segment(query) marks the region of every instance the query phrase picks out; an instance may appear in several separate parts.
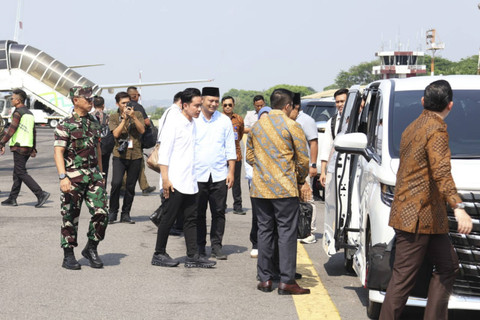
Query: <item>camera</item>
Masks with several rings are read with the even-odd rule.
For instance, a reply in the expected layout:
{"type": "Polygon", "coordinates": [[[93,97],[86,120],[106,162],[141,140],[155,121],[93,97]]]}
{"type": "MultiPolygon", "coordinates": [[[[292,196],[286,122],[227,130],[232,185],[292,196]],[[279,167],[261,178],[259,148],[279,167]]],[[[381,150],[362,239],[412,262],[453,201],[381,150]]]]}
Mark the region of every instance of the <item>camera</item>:
{"type": "Polygon", "coordinates": [[[118,149],[117,149],[119,153],[122,153],[126,151],[128,147],[128,140],[124,139],[120,140],[119,141],[119,145],[118,149]]]}
{"type": "Polygon", "coordinates": [[[128,102],[126,105],[127,109],[132,109],[133,111],[134,108],[133,104],[131,103],[133,102],[128,102]]]}

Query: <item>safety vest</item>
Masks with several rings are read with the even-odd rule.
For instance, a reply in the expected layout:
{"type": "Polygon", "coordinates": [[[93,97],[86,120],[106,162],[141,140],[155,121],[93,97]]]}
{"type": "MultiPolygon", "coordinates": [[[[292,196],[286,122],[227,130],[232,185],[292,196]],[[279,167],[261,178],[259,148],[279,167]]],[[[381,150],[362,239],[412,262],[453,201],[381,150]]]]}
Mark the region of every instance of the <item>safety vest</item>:
{"type": "Polygon", "coordinates": [[[19,108],[14,111],[19,113],[21,116],[19,124],[16,131],[11,138],[9,144],[10,146],[33,147],[34,137],[34,127],[35,123],[33,114],[29,110],[25,108],[19,108]]]}

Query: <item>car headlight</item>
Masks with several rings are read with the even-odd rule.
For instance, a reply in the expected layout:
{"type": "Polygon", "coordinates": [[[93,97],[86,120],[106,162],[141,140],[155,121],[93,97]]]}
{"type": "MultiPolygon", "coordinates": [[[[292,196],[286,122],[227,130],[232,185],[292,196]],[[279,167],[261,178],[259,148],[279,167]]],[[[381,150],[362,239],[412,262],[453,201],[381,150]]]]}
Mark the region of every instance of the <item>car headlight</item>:
{"type": "Polygon", "coordinates": [[[388,185],[381,183],[381,199],[383,203],[390,207],[391,207],[394,197],[395,186],[388,185]]]}

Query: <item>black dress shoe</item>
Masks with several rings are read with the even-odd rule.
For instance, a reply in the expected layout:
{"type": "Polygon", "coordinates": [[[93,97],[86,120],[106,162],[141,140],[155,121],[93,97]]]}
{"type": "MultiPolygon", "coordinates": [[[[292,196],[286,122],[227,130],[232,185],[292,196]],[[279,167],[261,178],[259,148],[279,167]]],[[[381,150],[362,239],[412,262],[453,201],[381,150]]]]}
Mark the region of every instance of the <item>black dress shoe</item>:
{"type": "Polygon", "coordinates": [[[209,260],[204,257],[199,255],[200,254],[196,254],[192,257],[188,257],[186,258],[184,266],[187,268],[213,268],[216,264],[216,262],[209,260]]]}
{"type": "Polygon", "coordinates": [[[4,206],[18,206],[16,199],[11,199],[9,198],[1,202],[1,205],[4,206]]]}
{"type": "Polygon", "coordinates": [[[36,205],[35,204],[35,208],[39,208],[44,205],[48,198],[49,198],[50,194],[49,192],[43,191],[41,195],[38,197],[38,201],[36,205]]]}
{"type": "Polygon", "coordinates": [[[246,211],[245,211],[242,209],[238,210],[233,210],[233,213],[239,215],[246,215],[246,211]]]}
{"type": "Polygon", "coordinates": [[[264,282],[259,282],[257,285],[257,289],[264,292],[271,292],[273,290],[272,286],[272,282],[273,281],[269,280],[264,282]]]}
{"type": "Polygon", "coordinates": [[[71,270],[80,270],[81,268],[81,266],[75,258],[74,256],[68,256],[63,259],[62,267],[71,270]]]}
{"type": "Polygon", "coordinates": [[[295,282],[291,283],[293,284],[288,284],[280,282],[278,288],[278,294],[281,295],[293,295],[310,294],[310,289],[306,289],[302,288],[295,282]]]}
{"type": "Polygon", "coordinates": [[[103,263],[99,256],[98,255],[97,250],[93,248],[88,246],[88,243],[87,245],[83,250],[81,253],[90,263],[90,266],[93,268],[101,268],[103,267],[103,263]]]}
{"type": "Polygon", "coordinates": [[[178,266],[179,262],[178,260],[173,259],[166,253],[162,254],[158,253],[156,254],[154,254],[152,258],[151,264],[155,266],[170,267],[174,267],[178,266]]]}
{"type": "Polygon", "coordinates": [[[227,255],[223,253],[222,249],[219,247],[215,247],[217,248],[213,248],[212,251],[211,256],[217,259],[218,260],[227,260],[227,255]]]}
{"type": "Polygon", "coordinates": [[[136,224],[134,223],[136,222],[132,220],[129,214],[122,214],[120,219],[120,223],[136,224]]]}
{"type": "Polygon", "coordinates": [[[142,190],[142,194],[145,195],[147,195],[156,190],[156,187],[154,186],[150,186],[144,190],[142,190]]]}

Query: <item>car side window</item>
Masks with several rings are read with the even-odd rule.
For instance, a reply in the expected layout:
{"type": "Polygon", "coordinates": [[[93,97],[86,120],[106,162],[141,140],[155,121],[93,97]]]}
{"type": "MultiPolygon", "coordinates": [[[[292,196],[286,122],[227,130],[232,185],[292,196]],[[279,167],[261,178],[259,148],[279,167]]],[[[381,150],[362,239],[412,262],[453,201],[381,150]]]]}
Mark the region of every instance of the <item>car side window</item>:
{"type": "Polygon", "coordinates": [[[376,90],[372,90],[368,95],[363,112],[361,117],[360,126],[365,134],[366,133],[368,141],[367,149],[371,152],[373,157],[377,162],[381,162],[381,142],[380,144],[380,148],[378,148],[378,143],[379,123],[382,123],[383,128],[383,119],[380,119],[384,116],[378,116],[381,109],[381,95],[380,91],[376,90]]]}

